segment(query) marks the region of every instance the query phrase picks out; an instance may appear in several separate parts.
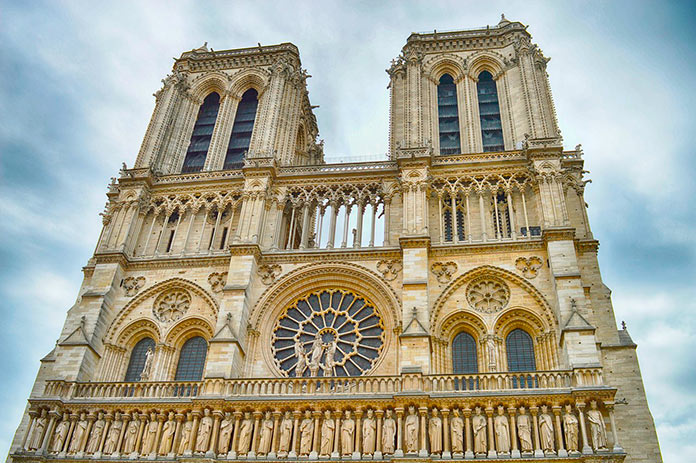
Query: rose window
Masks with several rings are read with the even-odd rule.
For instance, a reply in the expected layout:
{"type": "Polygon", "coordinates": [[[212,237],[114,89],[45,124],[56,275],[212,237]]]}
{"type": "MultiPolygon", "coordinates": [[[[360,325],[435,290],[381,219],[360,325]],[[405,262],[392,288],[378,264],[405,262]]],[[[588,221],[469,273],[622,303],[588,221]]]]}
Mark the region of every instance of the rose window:
{"type": "Polygon", "coordinates": [[[485,279],[472,282],[467,289],[467,299],[470,305],[478,311],[485,313],[493,313],[503,309],[507,304],[509,300],[509,290],[507,286],[504,282],[493,279],[485,279]]]}
{"type": "Polygon", "coordinates": [[[363,297],[354,293],[338,290],[327,290],[312,293],[294,303],[281,314],[274,327],[271,342],[274,360],[276,364],[286,376],[361,376],[373,368],[383,348],[385,335],[383,321],[375,307],[363,297]]]}
{"type": "Polygon", "coordinates": [[[188,311],[191,302],[191,298],[187,291],[180,289],[161,294],[157,299],[153,308],[153,312],[157,319],[166,323],[178,320],[188,311]]]}

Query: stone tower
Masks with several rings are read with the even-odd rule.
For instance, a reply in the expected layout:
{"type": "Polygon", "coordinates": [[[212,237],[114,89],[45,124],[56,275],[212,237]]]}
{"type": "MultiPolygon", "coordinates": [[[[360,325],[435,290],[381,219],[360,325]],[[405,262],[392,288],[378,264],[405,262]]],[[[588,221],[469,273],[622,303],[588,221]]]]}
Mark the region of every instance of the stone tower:
{"type": "Polygon", "coordinates": [[[524,459],[528,461],[656,462],[662,460],[633,344],[626,330],[616,326],[608,288],[602,282],[597,259],[598,242],[592,235],[585,207],[582,149],[564,150],[546,73],[547,60],[522,24],[504,19],[495,27],[444,33],[412,34],[388,70],[390,97],[389,158],[379,162],[326,164],[297,49],[292,43],[215,52],[204,46],[182,54],[156,94],[155,109],[133,168],[124,167],[108,188],[103,230],[94,254],[84,268],[84,281],[54,349],[44,358],[10,451],[9,461],[143,460],[302,459],[524,459]]]}

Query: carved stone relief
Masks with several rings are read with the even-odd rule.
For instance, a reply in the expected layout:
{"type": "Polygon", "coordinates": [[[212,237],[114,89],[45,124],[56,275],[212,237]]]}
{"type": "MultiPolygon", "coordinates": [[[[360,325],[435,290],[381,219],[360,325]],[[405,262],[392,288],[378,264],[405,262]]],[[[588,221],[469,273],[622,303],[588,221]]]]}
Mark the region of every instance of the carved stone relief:
{"type": "Polygon", "coordinates": [[[208,280],[209,283],[213,292],[217,293],[221,292],[225,285],[227,278],[228,273],[224,272],[218,273],[219,272],[214,272],[209,275],[208,280]]]}
{"type": "Polygon", "coordinates": [[[480,312],[487,313],[494,313],[503,309],[509,303],[510,292],[508,287],[503,281],[490,277],[486,277],[476,280],[470,283],[467,289],[467,299],[472,308],[480,312]]]}
{"type": "Polygon", "coordinates": [[[124,279],[122,285],[125,291],[126,296],[131,297],[135,295],[139,290],[139,289],[143,287],[146,281],[145,276],[139,276],[137,277],[128,277],[124,279]]]}
{"type": "Polygon", "coordinates": [[[449,282],[452,278],[458,267],[456,263],[449,261],[451,262],[436,262],[432,264],[431,269],[432,272],[436,277],[439,282],[444,284],[449,282]]]}
{"type": "Polygon", "coordinates": [[[538,275],[538,270],[542,267],[543,263],[542,258],[534,256],[529,258],[520,257],[516,260],[515,265],[517,269],[525,278],[529,279],[533,279],[538,275]]]}
{"type": "Polygon", "coordinates": [[[403,267],[400,261],[396,260],[382,260],[377,263],[377,269],[383,276],[387,281],[392,281],[396,279],[399,273],[403,267]]]}
{"type": "Polygon", "coordinates": [[[282,270],[281,266],[277,264],[265,264],[258,267],[257,272],[261,278],[262,282],[266,285],[272,284],[280,274],[282,270]]]}
{"type": "Polygon", "coordinates": [[[191,297],[187,290],[178,288],[170,291],[164,292],[157,297],[153,309],[153,313],[158,320],[166,323],[173,322],[180,319],[189,309],[191,301],[191,297]]]}

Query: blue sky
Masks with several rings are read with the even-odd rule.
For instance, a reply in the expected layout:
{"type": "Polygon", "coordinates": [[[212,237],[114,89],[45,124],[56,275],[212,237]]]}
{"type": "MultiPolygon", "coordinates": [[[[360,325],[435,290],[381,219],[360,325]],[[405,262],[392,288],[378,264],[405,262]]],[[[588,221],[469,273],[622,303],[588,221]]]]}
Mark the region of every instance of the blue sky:
{"type": "Polygon", "coordinates": [[[2,374],[0,454],[6,454],[42,357],[52,349],[68,308],[73,304],[81,279],[80,269],[92,253],[100,228],[100,217],[109,177],[116,176],[122,161],[132,166],[154,105],[153,93],[171,68],[172,58],[207,41],[215,50],[291,41],[299,47],[303,63],[311,75],[309,90],[328,157],[375,155],[386,151],[388,124],[387,68],[411,32],[468,28],[497,24],[501,12],[525,24],[550,61],[548,71],[566,148],[582,143],[592,182],[586,194],[593,231],[601,243],[599,256],[605,282],[612,290],[617,320],[625,320],[638,347],[641,366],[665,461],[676,462],[696,451],[696,369],[696,247],[691,234],[696,218],[696,161],[694,143],[696,8],[694,2],[591,2],[467,2],[282,2],[108,2],[13,1],[2,2],[0,20],[0,203],[0,363],[2,374]]]}

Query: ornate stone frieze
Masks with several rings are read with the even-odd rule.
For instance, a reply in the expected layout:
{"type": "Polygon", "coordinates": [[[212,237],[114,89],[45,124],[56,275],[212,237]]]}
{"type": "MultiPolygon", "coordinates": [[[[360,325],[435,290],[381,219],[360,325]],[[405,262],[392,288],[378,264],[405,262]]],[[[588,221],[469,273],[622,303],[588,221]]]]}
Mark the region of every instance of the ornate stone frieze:
{"type": "Polygon", "coordinates": [[[506,283],[496,278],[484,276],[471,282],[468,287],[466,292],[467,300],[472,308],[483,313],[494,313],[499,311],[506,307],[509,301],[510,291],[506,283]]]}
{"type": "Polygon", "coordinates": [[[542,259],[540,257],[534,256],[529,258],[521,257],[518,258],[515,263],[515,266],[520,273],[527,279],[533,279],[538,275],[538,270],[542,267],[543,263],[542,259]]]}
{"type": "Polygon", "coordinates": [[[277,264],[266,264],[258,266],[257,270],[258,274],[265,285],[271,285],[276,279],[282,271],[282,267],[277,264]]]}
{"type": "Polygon", "coordinates": [[[227,278],[228,272],[214,272],[209,275],[208,279],[211,289],[215,294],[221,292],[225,285],[227,278]]]}
{"type": "Polygon", "coordinates": [[[182,288],[175,288],[161,293],[156,299],[153,308],[153,313],[156,318],[161,321],[167,323],[173,322],[178,320],[190,309],[191,299],[190,293],[182,288]]]}
{"type": "Polygon", "coordinates": [[[122,286],[124,288],[126,296],[131,297],[135,295],[144,285],[147,279],[143,276],[131,277],[124,278],[122,286]]]}
{"type": "Polygon", "coordinates": [[[431,271],[436,277],[439,282],[444,284],[449,282],[453,276],[456,272],[458,267],[455,262],[450,261],[448,262],[437,262],[433,263],[431,267],[431,271]]]}
{"type": "Polygon", "coordinates": [[[382,273],[384,279],[388,281],[392,281],[396,279],[399,273],[403,269],[402,263],[398,260],[391,259],[393,260],[380,260],[377,264],[377,270],[382,273]]]}

